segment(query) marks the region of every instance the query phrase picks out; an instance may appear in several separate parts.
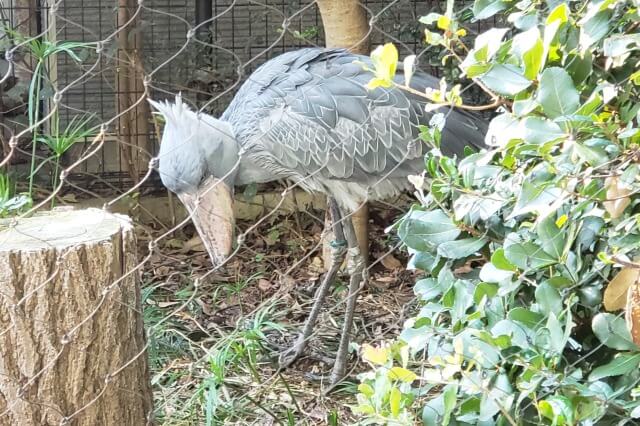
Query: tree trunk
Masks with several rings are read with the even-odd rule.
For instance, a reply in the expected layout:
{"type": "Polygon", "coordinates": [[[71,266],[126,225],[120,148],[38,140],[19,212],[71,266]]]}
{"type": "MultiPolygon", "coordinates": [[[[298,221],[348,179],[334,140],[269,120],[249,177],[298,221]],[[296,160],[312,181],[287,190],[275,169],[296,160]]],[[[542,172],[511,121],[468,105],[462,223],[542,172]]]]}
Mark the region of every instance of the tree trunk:
{"type": "MultiPolygon", "coordinates": [[[[341,47],[346,48],[355,53],[368,54],[370,49],[369,42],[369,24],[366,12],[358,0],[318,0],[318,7],[321,14],[325,36],[325,43],[327,47],[341,47]]],[[[352,216],[354,226],[361,252],[367,261],[369,252],[368,223],[368,206],[365,204],[357,211],[352,216]]],[[[323,258],[326,270],[329,266],[331,255],[331,250],[328,243],[333,239],[333,232],[327,231],[323,243],[323,258]]],[[[329,223],[327,214],[326,224],[329,223]]]]}
{"type": "MultiPolygon", "coordinates": [[[[27,38],[34,37],[39,34],[38,23],[38,1],[34,0],[16,0],[13,9],[14,13],[12,25],[14,30],[22,37],[27,38]]],[[[30,80],[35,66],[35,59],[28,53],[26,53],[21,63],[17,64],[14,70],[14,74],[17,80],[25,83],[25,87],[30,80]]]]}
{"type": "Polygon", "coordinates": [[[135,235],[129,219],[97,209],[77,210],[59,210],[20,220],[14,225],[9,219],[0,222],[0,425],[143,425],[151,423],[152,403],[142,318],[135,235]]]}
{"type": "Polygon", "coordinates": [[[356,0],[318,0],[318,6],[321,14],[325,36],[325,42],[327,47],[341,47],[346,48],[355,53],[365,54],[369,54],[369,24],[365,9],[360,5],[360,1],[356,0]]]}
{"type": "Polygon", "coordinates": [[[133,19],[138,4],[131,0],[118,0],[117,26],[119,30],[117,37],[118,48],[117,55],[118,65],[116,75],[117,92],[118,136],[121,160],[134,183],[138,183],[141,176],[146,173],[152,149],[149,136],[150,109],[146,100],[139,101],[144,95],[145,91],[143,83],[144,69],[141,56],[142,44],[142,31],[139,27],[139,15],[133,19]]]}

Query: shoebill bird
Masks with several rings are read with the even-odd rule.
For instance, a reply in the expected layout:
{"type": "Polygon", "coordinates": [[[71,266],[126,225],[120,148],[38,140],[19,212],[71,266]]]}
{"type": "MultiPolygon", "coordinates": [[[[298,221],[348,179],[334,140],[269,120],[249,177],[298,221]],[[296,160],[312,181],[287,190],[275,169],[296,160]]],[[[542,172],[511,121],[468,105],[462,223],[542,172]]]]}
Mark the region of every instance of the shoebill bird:
{"type": "MultiPolygon", "coordinates": [[[[350,216],[363,202],[390,197],[411,187],[406,176],[424,171],[424,154],[428,148],[420,141],[418,125],[428,125],[433,112],[427,112],[425,99],[397,88],[377,88],[369,91],[365,86],[373,77],[361,64],[373,67],[369,58],[340,49],[307,48],[282,54],[259,67],[243,84],[226,110],[219,119],[193,111],[178,96],[174,102],[150,102],[166,121],[159,154],[159,172],[163,184],[177,195],[187,207],[214,264],[218,264],[231,253],[233,226],[232,191],[234,186],[285,179],[308,191],[326,193],[335,237],[332,243],[332,262],[316,292],[311,312],[293,346],[280,355],[280,366],[289,366],[304,350],[331,284],[347,255],[350,279],[345,318],[331,381],[338,382],[345,373],[347,353],[357,292],[366,279],[366,272],[350,216]]],[[[484,121],[466,112],[442,108],[448,117],[442,135],[441,150],[446,155],[462,155],[465,146],[482,147],[486,130],[484,121]]],[[[411,79],[411,86],[420,91],[438,85],[438,79],[417,71],[411,79]]],[[[404,81],[401,67],[397,76],[398,82],[404,81]]]]}

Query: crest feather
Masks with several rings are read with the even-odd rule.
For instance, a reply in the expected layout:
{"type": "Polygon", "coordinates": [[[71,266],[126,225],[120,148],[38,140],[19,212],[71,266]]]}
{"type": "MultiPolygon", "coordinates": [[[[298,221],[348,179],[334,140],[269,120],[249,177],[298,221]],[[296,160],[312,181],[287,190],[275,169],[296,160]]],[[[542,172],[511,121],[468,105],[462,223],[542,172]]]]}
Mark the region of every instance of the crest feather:
{"type": "Polygon", "coordinates": [[[184,117],[186,113],[193,112],[189,106],[184,102],[182,100],[181,92],[175,96],[175,100],[173,103],[168,100],[160,101],[156,101],[148,99],[149,103],[164,117],[166,121],[178,122],[184,117]]]}

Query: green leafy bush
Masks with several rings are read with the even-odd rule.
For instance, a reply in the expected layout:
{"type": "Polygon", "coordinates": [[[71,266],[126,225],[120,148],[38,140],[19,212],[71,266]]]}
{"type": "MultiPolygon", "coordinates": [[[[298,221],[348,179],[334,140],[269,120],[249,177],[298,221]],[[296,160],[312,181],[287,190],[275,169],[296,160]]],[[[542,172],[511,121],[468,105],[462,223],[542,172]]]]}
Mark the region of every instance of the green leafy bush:
{"type": "MultiPolygon", "coordinates": [[[[588,425],[636,423],[640,417],[640,355],[637,313],[625,308],[627,296],[638,292],[640,245],[640,164],[640,19],[637,1],[510,2],[499,0],[476,0],[472,10],[477,20],[504,13],[505,28],[493,28],[476,37],[472,48],[461,40],[463,24],[450,6],[446,15],[431,15],[420,20],[428,24],[427,41],[447,49],[446,61],[456,61],[466,76],[474,81],[500,106],[486,136],[490,151],[471,154],[457,162],[439,154],[439,127],[424,130],[424,139],[435,146],[425,159],[426,171],[412,178],[419,202],[395,228],[411,254],[410,268],[424,270],[426,276],[415,284],[415,292],[421,303],[419,313],[407,323],[398,341],[378,348],[366,347],[362,357],[372,365],[371,371],[362,375],[356,410],[366,423],[410,424],[420,420],[427,425],[446,424],[510,425],[521,424],[588,425]]],[[[459,97],[429,94],[433,102],[459,106],[459,97]]]]}

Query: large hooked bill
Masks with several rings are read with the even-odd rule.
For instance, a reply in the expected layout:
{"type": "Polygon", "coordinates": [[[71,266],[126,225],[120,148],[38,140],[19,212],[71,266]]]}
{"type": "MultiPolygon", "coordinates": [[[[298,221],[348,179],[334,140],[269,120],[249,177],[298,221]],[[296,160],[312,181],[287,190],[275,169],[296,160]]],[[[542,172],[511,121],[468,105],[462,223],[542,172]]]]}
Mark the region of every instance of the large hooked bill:
{"type": "Polygon", "coordinates": [[[231,190],[222,180],[210,176],[200,186],[195,193],[185,192],[177,195],[185,206],[212,261],[214,267],[218,266],[224,262],[232,252],[235,220],[233,208],[233,198],[231,190]]]}

